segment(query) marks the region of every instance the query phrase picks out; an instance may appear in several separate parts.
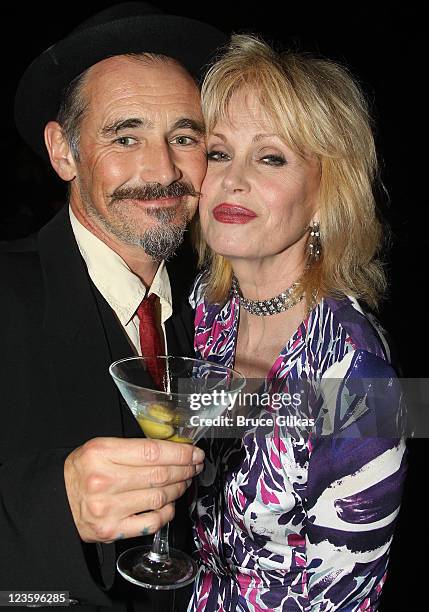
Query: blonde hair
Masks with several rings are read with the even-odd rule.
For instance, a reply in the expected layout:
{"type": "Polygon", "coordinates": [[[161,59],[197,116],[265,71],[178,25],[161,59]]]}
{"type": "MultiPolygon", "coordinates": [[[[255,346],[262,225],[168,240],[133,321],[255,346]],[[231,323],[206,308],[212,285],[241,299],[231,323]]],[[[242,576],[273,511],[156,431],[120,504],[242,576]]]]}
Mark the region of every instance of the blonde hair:
{"type": "MultiPolygon", "coordinates": [[[[318,262],[310,261],[302,278],[301,285],[308,299],[312,297],[354,295],[374,308],[387,286],[382,263],[377,257],[382,243],[382,228],[377,218],[373,187],[378,169],[375,147],[366,100],[357,84],[343,67],[329,60],[319,59],[303,53],[278,53],[254,35],[234,35],[222,56],[209,70],[202,85],[202,106],[208,132],[212,131],[218,121],[228,119],[228,106],[233,95],[244,89],[254,92],[279,135],[295,152],[304,157],[313,156],[319,160],[321,171],[319,202],[320,236],[322,252],[318,262]]],[[[210,301],[223,302],[227,299],[232,279],[232,268],[227,260],[210,249],[204,239],[197,220],[193,232],[200,263],[209,266],[209,278],[206,294],[210,301]]]]}

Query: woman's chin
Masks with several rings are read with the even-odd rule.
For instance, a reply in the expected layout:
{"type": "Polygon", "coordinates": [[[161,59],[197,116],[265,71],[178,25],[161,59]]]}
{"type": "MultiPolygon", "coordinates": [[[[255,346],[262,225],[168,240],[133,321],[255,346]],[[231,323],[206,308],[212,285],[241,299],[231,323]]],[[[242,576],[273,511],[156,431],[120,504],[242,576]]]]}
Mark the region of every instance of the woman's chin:
{"type": "Polygon", "coordinates": [[[225,257],[226,259],[245,258],[252,258],[253,254],[250,250],[248,245],[240,244],[229,244],[209,243],[210,249],[218,255],[225,257]]]}

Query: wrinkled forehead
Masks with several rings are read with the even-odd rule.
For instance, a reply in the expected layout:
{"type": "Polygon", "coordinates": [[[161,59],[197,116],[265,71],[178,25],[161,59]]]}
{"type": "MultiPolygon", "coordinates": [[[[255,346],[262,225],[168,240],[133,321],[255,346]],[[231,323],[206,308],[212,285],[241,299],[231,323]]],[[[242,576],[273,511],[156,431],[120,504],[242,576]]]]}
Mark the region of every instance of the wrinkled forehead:
{"type": "Polygon", "coordinates": [[[269,111],[269,106],[264,100],[262,92],[256,89],[243,86],[235,91],[229,96],[220,97],[212,103],[203,104],[203,112],[207,130],[210,134],[220,124],[225,124],[230,128],[234,129],[244,124],[253,125],[277,134],[280,136],[279,126],[274,113],[269,111]]]}
{"type": "Polygon", "coordinates": [[[198,86],[194,79],[178,61],[164,56],[126,56],[122,55],[104,59],[93,66],[86,72],[82,86],[82,93],[94,112],[105,104],[113,104],[117,101],[130,99],[134,96],[140,96],[143,101],[159,100],[165,104],[170,100],[172,104],[179,102],[186,104],[200,112],[200,98],[198,86]]]}

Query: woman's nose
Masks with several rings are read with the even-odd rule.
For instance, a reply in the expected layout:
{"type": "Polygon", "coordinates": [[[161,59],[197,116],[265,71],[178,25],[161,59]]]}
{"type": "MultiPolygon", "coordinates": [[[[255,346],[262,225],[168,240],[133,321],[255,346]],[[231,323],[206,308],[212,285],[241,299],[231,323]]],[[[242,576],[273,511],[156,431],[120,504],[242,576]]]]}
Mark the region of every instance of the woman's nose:
{"type": "Polygon", "coordinates": [[[225,173],[222,180],[222,185],[225,191],[231,193],[244,191],[248,191],[249,186],[245,164],[234,160],[225,168],[225,173]]]}

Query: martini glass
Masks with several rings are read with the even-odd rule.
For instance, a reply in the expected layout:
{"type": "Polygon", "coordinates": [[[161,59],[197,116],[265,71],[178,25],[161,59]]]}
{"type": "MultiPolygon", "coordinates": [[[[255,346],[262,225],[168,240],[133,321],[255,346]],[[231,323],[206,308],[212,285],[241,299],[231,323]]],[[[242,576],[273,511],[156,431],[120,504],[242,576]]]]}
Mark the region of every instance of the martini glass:
{"type": "MultiPolygon", "coordinates": [[[[245,377],[230,368],[211,362],[184,357],[160,356],[156,357],[131,357],[114,362],[109,369],[111,376],[146,437],[171,441],[177,443],[196,443],[211,426],[213,419],[220,416],[234,405],[235,397],[245,385],[245,377]],[[158,388],[148,375],[149,367],[154,365],[154,360],[158,360],[159,370],[163,372],[163,391],[158,388]]],[[[185,586],[195,579],[198,568],[192,557],[177,549],[168,547],[168,523],[155,534],[152,546],[142,546],[131,548],[120,555],[117,562],[118,572],[129,582],[146,588],[168,590],[185,586]]]]}

